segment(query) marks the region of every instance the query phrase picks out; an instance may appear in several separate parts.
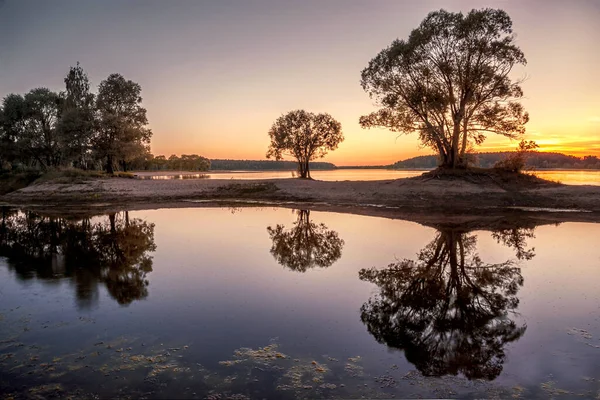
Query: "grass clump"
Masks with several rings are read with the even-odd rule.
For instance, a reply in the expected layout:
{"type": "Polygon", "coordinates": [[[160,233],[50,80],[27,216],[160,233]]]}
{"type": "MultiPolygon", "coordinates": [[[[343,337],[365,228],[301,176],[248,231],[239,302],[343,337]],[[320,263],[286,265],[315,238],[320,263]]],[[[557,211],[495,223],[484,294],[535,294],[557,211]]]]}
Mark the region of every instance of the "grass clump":
{"type": "Polygon", "coordinates": [[[21,172],[4,172],[0,173],[0,195],[4,195],[9,193],[23,188],[28,186],[40,177],[41,173],[38,171],[23,171],[21,172]]]}
{"type": "Polygon", "coordinates": [[[121,171],[116,171],[111,175],[104,175],[107,176],[116,177],[120,178],[135,179],[135,175],[133,173],[121,171]]]}
{"type": "Polygon", "coordinates": [[[107,177],[102,171],[85,170],[74,168],[60,168],[58,169],[52,169],[47,171],[35,181],[36,184],[48,182],[66,184],[73,184],[84,183],[92,179],[107,177]]]}

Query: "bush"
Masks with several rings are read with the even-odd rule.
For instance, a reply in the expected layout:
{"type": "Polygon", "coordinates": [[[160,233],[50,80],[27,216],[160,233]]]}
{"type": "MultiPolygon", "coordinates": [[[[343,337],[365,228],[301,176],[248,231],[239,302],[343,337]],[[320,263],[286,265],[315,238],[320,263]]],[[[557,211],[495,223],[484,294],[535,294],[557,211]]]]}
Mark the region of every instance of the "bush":
{"type": "Polygon", "coordinates": [[[528,141],[522,140],[519,144],[517,149],[515,152],[511,153],[502,160],[498,161],[493,168],[505,171],[518,173],[522,171],[525,167],[527,159],[531,152],[535,151],[539,146],[533,141],[528,141]]]}

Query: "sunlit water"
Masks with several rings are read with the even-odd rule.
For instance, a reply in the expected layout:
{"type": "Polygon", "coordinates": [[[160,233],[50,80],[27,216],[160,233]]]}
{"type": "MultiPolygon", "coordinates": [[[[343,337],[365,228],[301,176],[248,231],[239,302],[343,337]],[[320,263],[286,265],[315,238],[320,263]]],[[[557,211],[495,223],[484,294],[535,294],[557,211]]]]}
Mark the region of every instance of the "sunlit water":
{"type": "Polygon", "coordinates": [[[129,212],[84,219],[62,219],[4,210],[0,234],[0,393],[22,397],[124,397],[225,399],[266,398],[512,397],[547,398],[555,395],[597,397],[600,386],[600,225],[579,223],[512,226],[493,231],[471,231],[459,226],[424,226],[407,221],[333,213],[270,208],[189,208],[129,212]]]}
{"type": "MultiPolygon", "coordinates": [[[[141,179],[155,179],[159,180],[172,179],[276,179],[290,178],[294,176],[293,171],[234,171],[228,172],[210,171],[205,173],[157,171],[155,172],[136,172],[137,177],[141,179]]],[[[427,170],[400,170],[378,169],[338,169],[334,170],[311,171],[311,175],[314,179],[326,181],[342,181],[346,180],[357,181],[366,181],[408,178],[421,175],[427,170]]],[[[591,185],[600,186],[600,171],[590,170],[537,170],[528,172],[545,179],[569,185],[591,185]]]]}

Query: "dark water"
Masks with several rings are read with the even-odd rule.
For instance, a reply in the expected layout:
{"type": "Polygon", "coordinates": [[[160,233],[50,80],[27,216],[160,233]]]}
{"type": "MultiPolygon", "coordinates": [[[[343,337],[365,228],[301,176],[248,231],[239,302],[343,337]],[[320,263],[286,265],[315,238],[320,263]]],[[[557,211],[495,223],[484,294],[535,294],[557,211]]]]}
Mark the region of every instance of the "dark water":
{"type": "Polygon", "coordinates": [[[406,221],[342,214],[265,208],[193,208],[127,212],[82,219],[57,218],[5,209],[0,230],[0,393],[17,398],[118,397],[239,399],[260,398],[520,397],[525,398],[572,397],[595,398],[600,392],[600,225],[577,223],[540,225],[522,220],[517,224],[500,221],[492,226],[435,224],[424,226],[406,221]]]}

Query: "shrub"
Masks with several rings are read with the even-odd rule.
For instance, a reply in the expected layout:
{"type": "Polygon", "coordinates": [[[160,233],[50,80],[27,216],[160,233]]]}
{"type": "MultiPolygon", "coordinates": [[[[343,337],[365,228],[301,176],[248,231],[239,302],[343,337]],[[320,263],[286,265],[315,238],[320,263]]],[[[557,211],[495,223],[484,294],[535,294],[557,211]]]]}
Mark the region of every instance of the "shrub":
{"type": "Polygon", "coordinates": [[[528,156],[532,152],[540,146],[534,141],[528,141],[522,140],[519,144],[517,149],[515,152],[511,153],[502,160],[498,161],[494,166],[495,169],[499,169],[504,171],[513,172],[519,173],[525,168],[528,156]]]}

